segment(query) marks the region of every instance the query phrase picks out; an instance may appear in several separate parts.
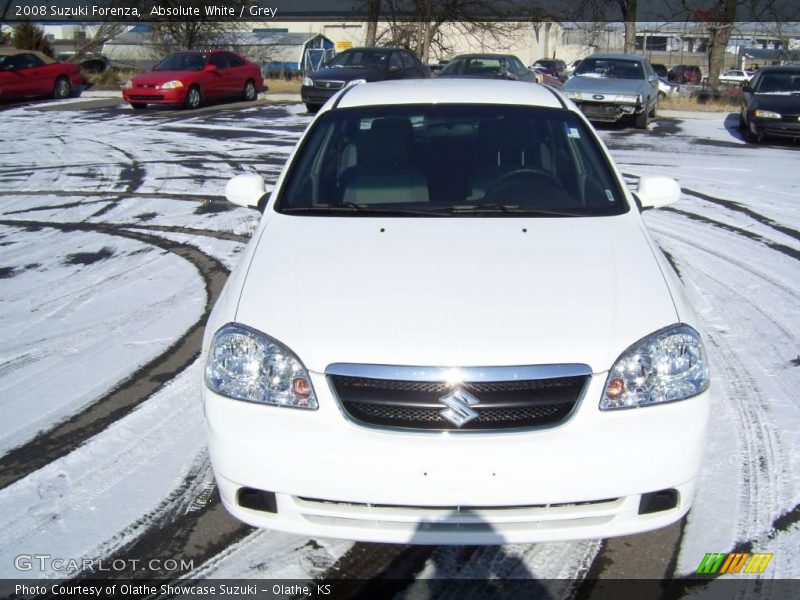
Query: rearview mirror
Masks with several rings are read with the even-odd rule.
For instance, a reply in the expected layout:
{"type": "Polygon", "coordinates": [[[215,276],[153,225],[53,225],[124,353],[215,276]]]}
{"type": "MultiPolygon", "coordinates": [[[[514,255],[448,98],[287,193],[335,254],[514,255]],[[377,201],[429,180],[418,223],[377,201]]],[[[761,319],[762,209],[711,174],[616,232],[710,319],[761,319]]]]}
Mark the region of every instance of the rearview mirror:
{"type": "Polygon", "coordinates": [[[228,201],[237,205],[248,208],[257,208],[260,200],[266,192],[266,187],[263,179],[260,175],[253,173],[246,173],[234,177],[228,181],[225,190],[225,196],[228,201]]]}
{"type": "Polygon", "coordinates": [[[637,194],[643,209],[648,208],[659,208],[674,203],[680,198],[681,192],[679,185],[674,179],[664,176],[645,176],[640,179],[637,194]]]}

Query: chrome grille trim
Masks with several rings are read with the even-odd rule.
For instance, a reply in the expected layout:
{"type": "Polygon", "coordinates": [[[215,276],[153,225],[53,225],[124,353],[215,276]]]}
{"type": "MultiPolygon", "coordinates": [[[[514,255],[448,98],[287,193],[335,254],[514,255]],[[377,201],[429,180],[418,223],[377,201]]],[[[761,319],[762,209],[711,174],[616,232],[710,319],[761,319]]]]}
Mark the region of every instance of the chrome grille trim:
{"type": "Polygon", "coordinates": [[[457,376],[460,381],[472,383],[491,382],[505,382],[519,380],[533,380],[592,375],[592,370],[587,364],[572,363],[544,365],[501,366],[485,367],[437,367],[335,363],[328,366],[325,371],[325,375],[334,375],[375,379],[423,382],[450,382],[457,376]]]}

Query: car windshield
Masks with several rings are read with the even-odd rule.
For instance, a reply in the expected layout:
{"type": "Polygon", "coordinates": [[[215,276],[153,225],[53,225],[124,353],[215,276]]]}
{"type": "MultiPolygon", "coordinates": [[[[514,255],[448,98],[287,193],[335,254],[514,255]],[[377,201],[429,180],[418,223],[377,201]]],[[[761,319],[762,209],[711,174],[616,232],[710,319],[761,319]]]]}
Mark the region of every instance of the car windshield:
{"type": "Polygon", "coordinates": [[[455,75],[478,76],[476,77],[495,76],[504,74],[508,70],[507,59],[500,57],[470,57],[468,58],[460,58],[452,60],[442,71],[440,76],[455,75]]]}
{"type": "Polygon", "coordinates": [[[386,63],[388,54],[384,52],[364,51],[358,50],[356,51],[347,51],[337,55],[331,61],[328,66],[334,68],[338,67],[361,68],[371,68],[378,67],[382,68],[386,63]]]}
{"type": "Polygon", "coordinates": [[[170,56],[165,59],[155,67],[154,71],[200,71],[204,68],[207,61],[207,55],[199,53],[178,53],[170,56]]]}
{"type": "Polygon", "coordinates": [[[644,71],[641,63],[637,61],[621,59],[602,59],[588,58],[583,60],[575,72],[576,75],[624,79],[641,80],[645,79],[644,71]]]}
{"type": "Polygon", "coordinates": [[[792,73],[788,72],[778,72],[774,73],[763,73],[754,92],[761,94],[784,94],[791,95],[800,94],[800,72],[796,72],[792,73]]]}
{"type": "Polygon", "coordinates": [[[565,217],[618,215],[628,210],[624,195],[595,136],[578,115],[569,110],[498,105],[413,105],[340,109],[327,112],[316,121],[304,141],[275,206],[278,213],[317,216],[524,216],[565,217]]]}

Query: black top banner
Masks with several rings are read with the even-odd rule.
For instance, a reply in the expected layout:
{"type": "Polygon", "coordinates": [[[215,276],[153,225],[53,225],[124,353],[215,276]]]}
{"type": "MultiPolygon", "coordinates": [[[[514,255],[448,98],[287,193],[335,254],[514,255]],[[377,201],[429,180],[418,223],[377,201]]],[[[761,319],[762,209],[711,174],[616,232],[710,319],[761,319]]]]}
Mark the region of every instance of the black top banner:
{"type": "MultiPolygon", "coordinates": [[[[621,21],[620,3],[606,0],[0,0],[0,22],[29,21],[43,23],[57,23],[193,21],[367,21],[371,12],[381,20],[430,21],[444,18],[449,21],[547,21],[610,22],[621,21]]],[[[635,19],[640,22],[671,22],[678,21],[716,23],[738,21],[783,22],[800,21],[800,3],[796,0],[753,0],[739,4],[735,16],[726,12],[722,3],[714,0],[638,0],[635,19]]]]}

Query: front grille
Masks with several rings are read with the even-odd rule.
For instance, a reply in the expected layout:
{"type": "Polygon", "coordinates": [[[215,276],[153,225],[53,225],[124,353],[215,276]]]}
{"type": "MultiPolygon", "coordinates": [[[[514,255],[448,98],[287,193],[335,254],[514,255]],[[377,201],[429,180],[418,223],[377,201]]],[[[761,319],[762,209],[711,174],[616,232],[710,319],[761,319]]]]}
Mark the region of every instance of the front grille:
{"type": "Polygon", "coordinates": [[[162,100],[166,97],[163,95],[129,95],[129,100],[152,101],[162,100]]]}
{"type": "Polygon", "coordinates": [[[315,87],[322,89],[336,90],[342,88],[345,82],[344,81],[328,80],[315,80],[315,87]]]}
{"type": "Polygon", "coordinates": [[[587,118],[604,119],[616,119],[619,114],[619,107],[616,105],[608,103],[583,103],[578,105],[587,118]]]}
{"type": "Polygon", "coordinates": [[[457,387],[471,393],[480,402],[469,407],[477,413],[476,418],[458,427],[443,417],[440,412],[449,408],[439,400],[456,389],[446,382],[426,382],[380,379],[330,374],[330,381],[346,413],[354,420],[363,424],[380,427],[438,431],[501,430],[536,427],[555,424],[565,419],[575,406],[588,379],[587,375],[541,379],[461,383],[457,387]]]}

